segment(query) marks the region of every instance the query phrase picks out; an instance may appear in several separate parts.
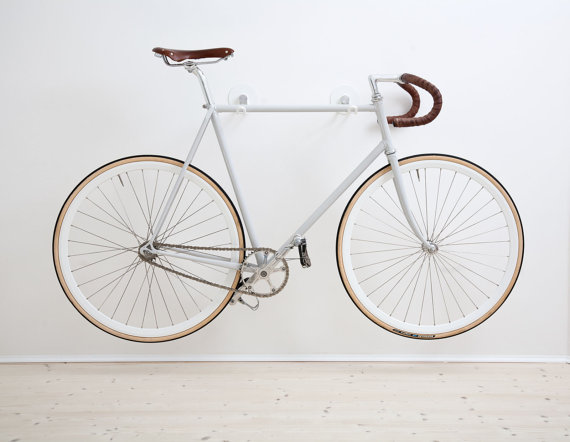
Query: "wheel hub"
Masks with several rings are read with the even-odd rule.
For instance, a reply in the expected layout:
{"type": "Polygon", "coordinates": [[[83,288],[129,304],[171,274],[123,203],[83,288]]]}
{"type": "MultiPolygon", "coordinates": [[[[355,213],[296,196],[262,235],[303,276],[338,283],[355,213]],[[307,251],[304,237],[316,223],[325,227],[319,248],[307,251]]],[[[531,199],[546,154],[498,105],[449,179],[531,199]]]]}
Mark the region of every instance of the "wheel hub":
{"type": "Polygon", "coordinates": [[[428,241],[429,247],[423,244],[422,245],[422,250],[427,253],[431,255],[433,255],[437,253],[439,249],[437,245],[431,241],[428,241]]]}
{"type": "Polygon", "coordinates": [[[157,254],[151,252],[147,248],[149,244],[150,243],[146,242],[142,244],[141,244],[138,249],[138,253],[140,257],[147,261],[153,261],[157,256],[157,254]]]}

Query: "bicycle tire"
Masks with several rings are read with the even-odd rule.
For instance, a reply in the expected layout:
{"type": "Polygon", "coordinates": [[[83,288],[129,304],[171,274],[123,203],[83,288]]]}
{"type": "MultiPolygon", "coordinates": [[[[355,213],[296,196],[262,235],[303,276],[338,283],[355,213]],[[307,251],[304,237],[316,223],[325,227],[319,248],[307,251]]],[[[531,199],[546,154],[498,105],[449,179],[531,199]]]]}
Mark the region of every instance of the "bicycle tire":
{"type": "MultiPolygon", "coordinates": [[[[109,163],[92,172],[75,187],[62,206],[55,225],[52,247],[54,266],[61,286],[73,306],[89,321],[103,331],[124,339],[141,342],[162,342],[180,338],[201,329],[219,315],[229,302],[233,293],[181,278],[164,270],[158,270],[139,259],[137,249],[150,234],[183,162],[166,156],[146,155],[126,157],[109,163]],[[100,291],[87,287],[94,281],[104,286],[100,291]],[[93,279],[94,268],[104,275],[93,279]],[[141,315],[143,300],[147,290],[145,307],[141,315]],[[135,325],[134,317],[142,320],[140,325],[135,325]],[[131,307],[125,303],[128,299],[134,300],[131,307]],[[106,295],[100,306],[95,305],[106,295]],[[126,269],[120,278],[116,275],[126,269]]],[[[224,190],[208,175],[196,167],[189,166],[158,239],[203,246],[245,247],[245,238],[241,221],[233,203],[224,190]]],[[[239,271],[223,269],[164,257],[161,262],[173,268],[186,271],[207,279],[218,278],[216,282],[235,288],[239,282],[239,271]]],[[[243,261],[244,252],[220,252],[229,259],[243,261]]]]}
{"type": "Polygon", "coordinates": [[[407,225],[393,184],[391,167],[387,165],[370,176],[352,196],[342,215],[337,234],[337,265],[345,290],[359,310],[377,325],[400,336],[418,339],[439,339],[457,335],[478,326],[496,312],[510,294],[519,275],[524,253],[524,233],[518,210],[506,189],[486,170],[467,160],[450,155],[422,154],[399,160],[413,215],[421,229],[438,248],[434,254],[424,250],[407,225]],[[379,261],[369,262],[373,256],[382,256],[379,261]]]}

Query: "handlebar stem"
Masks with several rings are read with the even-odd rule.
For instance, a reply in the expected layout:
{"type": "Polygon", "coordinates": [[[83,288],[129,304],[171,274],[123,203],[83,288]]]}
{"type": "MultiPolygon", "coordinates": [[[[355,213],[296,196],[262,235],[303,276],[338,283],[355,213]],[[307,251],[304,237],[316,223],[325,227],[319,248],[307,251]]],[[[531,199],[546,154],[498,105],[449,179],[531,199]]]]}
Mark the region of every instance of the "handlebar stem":
{"type": "Polygon", "coordinates": [[[391,75],[370,75],[368,78],[373,94],[374,95],[379,93],[377,82],[391,82],[398,83],[402,84],[401,76],[391,75]]]}

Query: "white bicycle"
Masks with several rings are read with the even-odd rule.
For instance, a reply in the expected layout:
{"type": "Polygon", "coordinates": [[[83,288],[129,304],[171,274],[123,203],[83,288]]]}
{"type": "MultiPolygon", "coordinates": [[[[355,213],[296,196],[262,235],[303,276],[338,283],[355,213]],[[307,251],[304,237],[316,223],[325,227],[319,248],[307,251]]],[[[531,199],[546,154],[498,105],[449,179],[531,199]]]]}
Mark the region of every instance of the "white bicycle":
{"type": "Polygon", "coordinates": [[[289,277],[288,253],[297,247],[302,268],[311,266],[304,234],[381,153],[385,153],[389,163],[366,179],[349,201],[339,224],[336,246],[338,269],[342,282],[355,305],[374,323],[400,336],[422,339],[444,338],[462,333],[482,323],[502,305],[516,282],[522,264],[524,244],[522,224],[516,207],[505,188],[487,171],[469,161],[449,155],[423,154],[398,160],[388,125],[403,127],[430,123],[441,110],[442,96],[434,85],[410,73],[391,77],[372,75],[368,78],[372,92],[371,105],[334,104],[315,106],[244,105],[216,105],[199,65],[228,59],[234,51],[228,48],[187,51],[156,48],[152,51],[170,66],[181,67],[197,77],[204,94],[206,114],[185,161],[154,155],[135,156],[117,160],[98,168],[77,185],[66,200],[58,216],[53,237],[53,257],[58,278],[69,300],[84,317],[101,329],[116,336],[134,341],[153,342],[172,340],[195,332],[210,322],[230,303],[240,302],[256,310],[260,298],[272,297],[283,290],[289,277]],[[233,165],[232,155],[218,115],[225,112],[370,112],[378,123],[381,140],[337,188],[277,249],[261,246],[233,165]],[[214,129],[233,186],[240,212],[220,186],[202,170],[190,165],[209,123],[214,129]],[[404,116],[386,117],[378,84],[383,82],[396,82],[412,96],[412,108],[404,116]],[[413,85],[426,89],[434,99],[433,109],[425,116],[415,118],[421,99],[413,85]],[[243,218],[251,246],[247,246],[240,214],[243,218]]]}

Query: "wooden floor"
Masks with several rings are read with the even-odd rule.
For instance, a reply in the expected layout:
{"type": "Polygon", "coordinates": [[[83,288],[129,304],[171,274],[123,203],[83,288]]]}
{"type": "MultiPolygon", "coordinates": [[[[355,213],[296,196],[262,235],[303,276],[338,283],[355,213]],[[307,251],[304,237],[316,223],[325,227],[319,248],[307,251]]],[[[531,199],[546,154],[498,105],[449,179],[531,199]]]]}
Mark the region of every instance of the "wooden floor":
{"type": "Polygon", "coordinates": [[[0,441],[232,441],[506,441],[570,441],[570,364],[502,363],[320,363],[258,363],[124,363],[8,364],[0,365],[0,441]]]}

